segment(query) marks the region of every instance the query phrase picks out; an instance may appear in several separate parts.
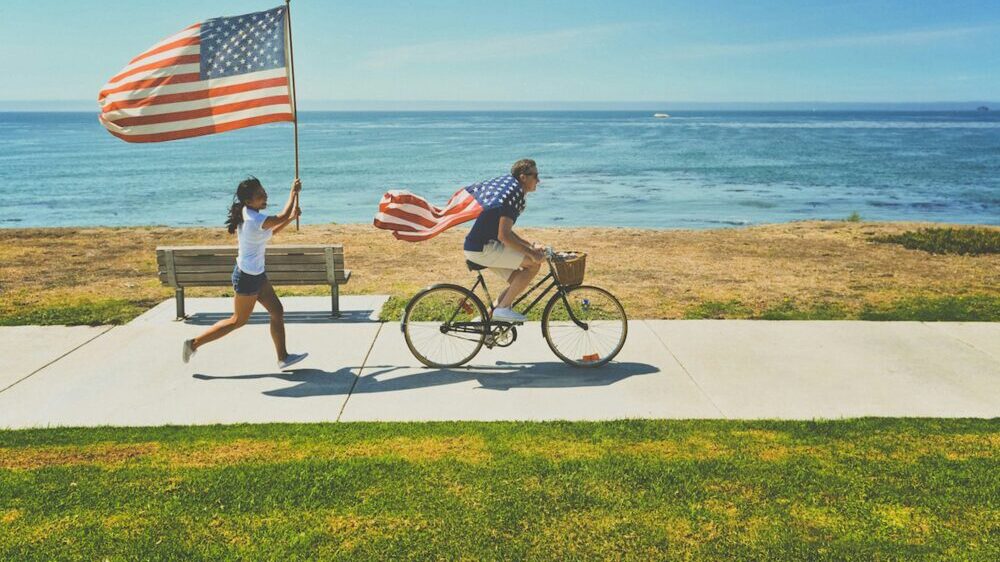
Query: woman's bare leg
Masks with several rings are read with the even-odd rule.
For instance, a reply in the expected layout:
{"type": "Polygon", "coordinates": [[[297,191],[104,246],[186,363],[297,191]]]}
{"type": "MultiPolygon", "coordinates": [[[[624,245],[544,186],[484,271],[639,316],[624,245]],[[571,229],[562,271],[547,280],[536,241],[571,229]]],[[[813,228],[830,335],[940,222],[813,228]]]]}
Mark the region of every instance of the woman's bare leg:
{"type": "Polygon", "coordinates": [[[270,331],[278,357],[278,361],[283,361],[288,355],[286,345],[284,321],[283,320],[283,307],[272,286],[268,280],[262,287],[258,300],[270,314],[270,331]]]}
{"type": "Polygon", "coordinates": [[[247,323],[258,299],[258,295],[241,295],[237,294],[234,299],[234,314],[229,318],[221,320],[193,340],[192,347],[196,350],[204,344],[216,340],[241,327],[247,323]]]}

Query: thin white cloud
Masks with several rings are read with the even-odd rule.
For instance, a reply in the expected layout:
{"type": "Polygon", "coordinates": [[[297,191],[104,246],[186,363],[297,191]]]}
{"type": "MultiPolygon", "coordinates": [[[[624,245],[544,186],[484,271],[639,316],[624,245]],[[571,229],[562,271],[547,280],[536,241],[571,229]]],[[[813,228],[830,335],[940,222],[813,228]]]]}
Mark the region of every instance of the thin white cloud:
{"type": "Polygon", "coordinates": [[[448,64],[503,59],[531,57],[563,51],[619,33],[634,26],[626,24],[616,24],[565,29],[549,32],[529,34],[510,34],[466,40],[440,41],[376,50],[367,54],[361,61],[364,66],[371,68],[384,68],[415,64],[448,64]]]}
{"type": "Polygon", "coordinates": [[[971,36],[1000,30],[1000,24],[929,30],[917,30],[872,34],[752,43],[696,44],[663,52],[663,57],[677,60],[736,56],[815,49],[869,46],[895,46],[918,45],[971,36]]]}

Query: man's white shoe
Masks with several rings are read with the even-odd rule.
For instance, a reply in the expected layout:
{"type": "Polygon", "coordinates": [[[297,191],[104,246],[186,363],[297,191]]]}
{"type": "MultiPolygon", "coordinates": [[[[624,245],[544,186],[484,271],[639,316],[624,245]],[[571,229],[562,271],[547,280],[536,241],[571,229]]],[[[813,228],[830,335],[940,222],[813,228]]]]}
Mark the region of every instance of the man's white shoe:
{"type": "Polygon", "coordinates": [[[493,321],[498,321],[514,323],[524,323],[527,319],[525,316],[509,308],[498,308],[493,311],[492,318],[493,321]]]}
{"type": "Polygon", "coordinates": [[[183,341],[182,359],[185,364],[189,362],[191,357],[196,353],[196,351],[193,346],[193,339],[183,341]]]}
{"type": "Polygon", "coordinates": [[[307,357],[309,353],[303,353],[301,354],[288,354],[286,358],[278,362],[279,369],[283,370],[301,361],[307,357]]]}

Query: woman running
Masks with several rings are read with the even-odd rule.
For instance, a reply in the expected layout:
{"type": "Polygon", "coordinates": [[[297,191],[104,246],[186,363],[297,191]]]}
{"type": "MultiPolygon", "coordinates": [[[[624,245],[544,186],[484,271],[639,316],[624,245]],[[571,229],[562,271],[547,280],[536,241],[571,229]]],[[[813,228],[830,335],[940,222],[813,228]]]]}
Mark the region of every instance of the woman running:
{"type": "Polygon", "coordinates": [[[283,307],[265,273],[265,250],[269,239],[301,214],[296,195],[302,189],[298,177],[293,181],[288,199],[284,208],[278,215],[268,216],[261,213],[267,206],[268,195],[258,179],[251,176],[239,184],[226,224],[230,234],[236,233],[238,240],[238,254],[232,277],[234,292],[234,312],[231,317],[218,322],[196,338],[187,340],[183,344],[182,358],[185,364],[202,345],[220,338],[246,324],[257,302],[263,305],[270,315],[270,332],[276,349],[279,369],[284,369],[304,359],[308,354],[291,354],[286,350],[283,307]]]}

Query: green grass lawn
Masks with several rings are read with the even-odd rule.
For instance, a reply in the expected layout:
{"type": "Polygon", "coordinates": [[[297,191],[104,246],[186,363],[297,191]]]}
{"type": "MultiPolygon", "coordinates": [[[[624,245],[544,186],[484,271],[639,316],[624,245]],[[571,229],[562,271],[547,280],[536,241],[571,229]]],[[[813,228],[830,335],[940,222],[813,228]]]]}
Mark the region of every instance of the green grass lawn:
{"type": "Polygon", "coordinates": [[[129,429],[56,429],[0,432],[0,560],[341,559],[345,560],[510,559],[565,560],[587,559],[902,560],[927,559],[998,560],[1000,549],[1000,420],[865,419],[825,422],[633,421],[594,423],[490,423],[255,425],[129,429]]]}

